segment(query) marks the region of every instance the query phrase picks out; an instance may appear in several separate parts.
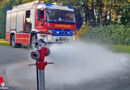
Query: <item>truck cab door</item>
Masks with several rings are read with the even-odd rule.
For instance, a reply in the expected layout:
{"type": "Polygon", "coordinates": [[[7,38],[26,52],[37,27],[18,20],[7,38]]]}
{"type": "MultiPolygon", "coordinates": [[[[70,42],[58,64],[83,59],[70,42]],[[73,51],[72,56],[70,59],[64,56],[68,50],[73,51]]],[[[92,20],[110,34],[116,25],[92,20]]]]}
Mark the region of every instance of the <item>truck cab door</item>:
{"type": "Polygon", "coordinates": [[[45,31],[46,27],[45,14],[45,10],[43,9],[37,9],[36,11],[35,24],[35,28],[40,31],[45,31]]]}

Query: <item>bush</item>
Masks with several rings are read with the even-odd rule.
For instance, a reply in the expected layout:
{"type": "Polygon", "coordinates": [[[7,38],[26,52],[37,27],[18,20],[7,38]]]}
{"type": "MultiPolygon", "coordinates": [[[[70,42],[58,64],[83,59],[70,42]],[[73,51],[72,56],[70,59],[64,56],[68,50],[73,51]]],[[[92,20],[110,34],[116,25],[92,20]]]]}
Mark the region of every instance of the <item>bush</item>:
{"type": "Polygon", "coordinates": [[[82,39],[86,39],[100,41],[108,43],[117,44],[119,44],[130,45],[130,29],[129,25],[124,26],[126,25],[116,25],[110,24],[112,25],[104,26],[100,26],[95,28],[91,28],[87,30],[88,31],[84,33],[81,37],[82,39]]]}

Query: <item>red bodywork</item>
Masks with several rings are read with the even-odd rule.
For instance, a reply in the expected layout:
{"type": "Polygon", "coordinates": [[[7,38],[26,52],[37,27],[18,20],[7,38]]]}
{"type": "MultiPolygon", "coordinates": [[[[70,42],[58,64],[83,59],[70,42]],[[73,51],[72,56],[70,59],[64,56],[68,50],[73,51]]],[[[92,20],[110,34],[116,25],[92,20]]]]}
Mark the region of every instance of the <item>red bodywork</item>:
{"type": "Polygon", "coordinates": [[[39,60],[37,60],[36,65],[39,70],[44,70],[46,65],[47,65],[47,62],[44,61],[46,53],[47,53],[47,48],[40,48],[42,49],[38,50],[38,52],[40,56],[39,60]]]}
{"type": "Polygon", "coordinates": [[[29,44],[30,42],[30,34],[28,33],[19,33],[17,34],[16,35],[16,43],[29,44]]]}
{"type": "MultiPolygon", "coordinates": [[[[48,32],[48,29],[63,29],[76,30],[76,25],[67,24],[63,24],[49,23],[37,20],[37,13],[38,9],[37,8],[35,15],[35,29],[36,29],[40,32],[48,32]],[[43,25],[43,23],[44,23],[44,24],[43,25]]],[[[46,18],[46,14],[44,10],[45,15],[44,13],[44,21],[48,20],[46,18]]]]}
{"type": "Polygon", "coordinates": [[[10,42],[10,33],[6,33],[6,40],[10,42]]]}

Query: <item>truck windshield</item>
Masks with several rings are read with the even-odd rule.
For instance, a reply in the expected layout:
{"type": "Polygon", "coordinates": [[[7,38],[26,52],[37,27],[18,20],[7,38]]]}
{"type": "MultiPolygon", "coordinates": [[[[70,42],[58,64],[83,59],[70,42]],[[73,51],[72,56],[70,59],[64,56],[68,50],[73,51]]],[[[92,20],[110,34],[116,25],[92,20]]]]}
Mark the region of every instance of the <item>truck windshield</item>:
{"type": "Polygon", "coordinates": [[[47,13],[47,22],[52,23],[57,23],[70,24],[75,24],[75,20],[74,13],[75,12],[63,10],[54,9],[50,9],[46,11],[47,13]]]}

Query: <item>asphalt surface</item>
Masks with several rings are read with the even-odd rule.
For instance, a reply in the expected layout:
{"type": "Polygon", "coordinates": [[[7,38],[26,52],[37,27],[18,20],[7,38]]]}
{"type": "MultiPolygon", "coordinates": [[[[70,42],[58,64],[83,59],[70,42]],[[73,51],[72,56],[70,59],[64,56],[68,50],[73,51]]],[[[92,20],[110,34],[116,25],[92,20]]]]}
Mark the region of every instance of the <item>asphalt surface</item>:
{"type": "MultiPolygon", "coordinates": [[[[3,76],[4,80],[8,85],[8,90],[25,90],[23,89],[22,89],[16,86],[9,82],[11,81],[8,81],[8,76],[10,75],[6,74],[9,72],[7,70],[11,67],[9,66],[14,66],[14,64],[17,64],[28,60],[29,57],[28,52],[30,50],[19,48],[14,48],[6,46],[0,46],[0,76],[3,76]]],[[[13,75],[13,77],[11,74],[10,78],[15,77],[19,77],[14,75],[16,74],[13,75]]],[[[18,68],[17,66],[16,68],[18,68]]]]}
{"type": "MultiPolygon", "coordinates": [[[[0,46],[0,76],[3,76],[6,83],[7,81],[8,85],[8,90],[36,90],[35,66],[33,67],[29,67],[28,64],[33,63],[30,58],[29,55],[30,50],[29,49],[21,48],[14,48],[6,46],[0,46]]],[[[113,71],[113,74],[107,77],[101,78],[94,80],[88,82],[86,81],[77,85],[60,85],[54,84],[50,86],[48,85],[46,90],[130,90],[130,58],[129,60],[124,67],[124,69],[120,71],[115,73],[113,71]]],[[[129,55],[126,56],[130,57],[129,55]]]]}

